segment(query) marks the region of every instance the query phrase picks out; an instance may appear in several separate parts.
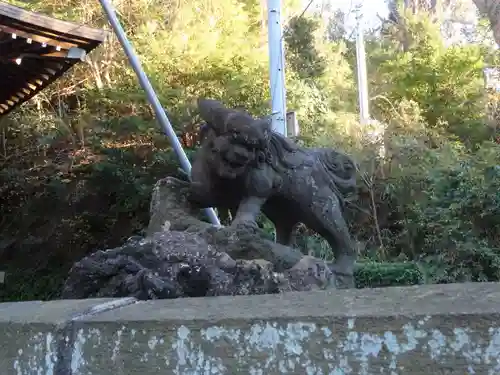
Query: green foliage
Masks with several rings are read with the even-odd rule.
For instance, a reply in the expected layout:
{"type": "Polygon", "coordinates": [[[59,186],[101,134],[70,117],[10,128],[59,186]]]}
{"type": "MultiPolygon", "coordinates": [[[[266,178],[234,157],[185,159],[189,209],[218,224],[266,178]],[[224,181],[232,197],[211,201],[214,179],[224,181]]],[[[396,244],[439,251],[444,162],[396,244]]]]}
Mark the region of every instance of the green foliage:
{"type": "Polygon", "coordinates": [[[293,17],[290,21],[283,37],[287,48],[288,64],[298,75],[302,79],[312,78],[320,76],[325,72],[325,63],[322,59],[316,48],[314,34],[319,26],[317,20],[301,17],[293,17]]]}
{"type": "Polygon", "coordinates": [[[405,231],[401,244],[413,253],[412,257],[420,259],[433,268],[432,282],[466,281],[487,281],[498,280],[500,276],[499,219],[500,212],[499,175],[500,146],[486,143],[475,153],[465,153],[463,148],[450,147],[439,152],[435,151],[427,155],[419,163],[419,168],[426,168],[429,172],[424,181],[412,181],[405,187],[419,194],[414,190],[420,187],[419,200],[410,201],[403,207],[405,231]],[[449,164],[443,165],[443,160],[448,160],[449,164]]]}
{"type": "MultiPolygon", "coordinates": [[[[407,28],[406,33],[412,36],[404,53],[400,53],[382,63],[379,67],[380,81],[390,82],[384,86],[384,95],[393,106],[398,104],[403,100],[411,100],[418,104],[425,122],[429,126],[472,143],[480,141],[485,138],[487,130],[484,125],[483,78],[483,70],[484,66],[481,48],[477,45],[445,47],[436,27],[426,19],[410,17],[407,21],[407,28]]],[[[385,105],[386,116],[392,116],[391,109],[385,105]]]]}
{"type": "MultiPolygon", "coordinates": [[[[359,196],[349,202],[345,211],[363,263],[356,270],[358,287],[414,284],[436,282],[500,280],[500,171],[500,146],[494,141],[498,127],[498,94],[484,91],[482,68],[498,65],[499,55],[489,42],[472,45],[445,45],[437,25],[424,17],[398,14],[398,23],[384,27],[383,34],[366,35],[372,113],[384,126],[358,124],[354,43],[347,36],[343,16],[337,12],[326,24],[319,17],[299,16],[303,5],[298,0],[287,1],[283,12],[289,20],[284,37],[286,55],[287,107],[297,112],[301,130],[301,142],[306,145],[336,147],[352,154],[360,165],[359,196]]],[[[78,67],[0,123],[0,259],[7,274],[6,284],[0,287],[0,300],[54,298],[72,262],[97,249],[118,246],[129,236],[141,233],[147,222],[151,187],[157,179],[177,173],[178,165],[167,140],[156,121],[118,42],[113,39],[91,54],[91,62],[78,67]]],[[[269,114],[268,60],[267,31],[262,3],[255,0],[139,1],[118,3],[118,13],[161,102],[189,154],[196,149],[198,119],[194,101],[200,95],[220,99],[232,106],[244,107],[257,115],[269,114]]],[[[97,1],[57,3],[45,0],[19,4],[24,7],[102,28],[107,22],[97,1]]],[[[331,260],[332,254],[324,239],[299,227],[296,243],[305,252],[331,260]]],[[[262,225],[272,238],[273,228],[265,219],[262,225]]]]}
{"type": "Polygon", "coordinates": [[[356,288],[370,288],[396,286],[405,286],[423,284],[424,282],[424,275],[420,268],[414,263],[388,263],[364,262],[357,265],[355,272],[355,276],[356,288]]]}

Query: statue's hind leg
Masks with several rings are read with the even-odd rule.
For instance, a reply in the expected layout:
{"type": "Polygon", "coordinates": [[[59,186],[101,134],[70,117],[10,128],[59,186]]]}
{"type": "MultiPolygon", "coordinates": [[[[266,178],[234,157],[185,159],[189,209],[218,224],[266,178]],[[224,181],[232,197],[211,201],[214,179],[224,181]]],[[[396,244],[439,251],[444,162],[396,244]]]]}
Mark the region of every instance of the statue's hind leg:
{"type": "Polygon", "coordinates": [[[341,210],[338,198],[334,194],[323,199],[319,198],[313,208],[314,213],[316,217],[316,222],[321,224],[316,228],[310,228],[315,230],[327,240],[335,256],[335,260],[331,266],[332,270],[337,275],[337,288],[349,288],[354,287],[354,267],[357,253],[341,210]]]}
{"type": "Polygon", "coordinates": [[[339,227],[324,228],[331,231],[323,237],[327,240],[334,253],[335,259],[330,265],[331,270],[337,275],[337,288],[352,288],[355,286],[354,281],[354,267],[357,255],[352,240],[348,231],[345,222],[339,227]]]}

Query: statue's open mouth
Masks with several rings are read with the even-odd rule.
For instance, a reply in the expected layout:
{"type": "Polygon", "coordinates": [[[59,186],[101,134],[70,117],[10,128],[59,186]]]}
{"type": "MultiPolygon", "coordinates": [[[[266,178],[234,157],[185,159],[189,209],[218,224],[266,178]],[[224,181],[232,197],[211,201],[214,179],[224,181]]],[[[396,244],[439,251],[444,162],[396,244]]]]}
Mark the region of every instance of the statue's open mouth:
{"type": "Polygon", "coordinates": [[[237,169],[239,169],[245,167],[246,163],[246,162],[231,160],[226,159],[228,158],[224,158],[224,162],[232,168],[237,169]]]}

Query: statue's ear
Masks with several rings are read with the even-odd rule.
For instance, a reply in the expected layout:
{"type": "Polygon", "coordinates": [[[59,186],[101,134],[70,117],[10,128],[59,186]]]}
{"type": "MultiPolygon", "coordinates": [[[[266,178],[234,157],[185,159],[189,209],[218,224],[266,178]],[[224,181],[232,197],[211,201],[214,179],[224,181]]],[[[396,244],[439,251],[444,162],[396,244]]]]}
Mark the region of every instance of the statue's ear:
{"type": "Polygon", "coordinates": [[[264,132],[270,132],[272,129],[272,117],[270,116],[266,116],[262,118],[256,120],[256,126],[257,126],[264,132]]]}
{"type": "Polygon", "coordinates": [[[199,98],[197,102],[198,107],[201,116],[206,122],[211,124],[214,129],[219,132],[224,132],[226,121],[227,123],[227,118],[232,112],[223,105],[220,101],[209,99],[203,99],[199,98]]]}
{"type": "Polygon", "coordinates": [[[202,144],[207,140],[208,140],[212,139],[215,133],[215,132],[214,128],[212,124],[208,122],[202,123],[199,129],[199,139],[201,144],[202,144]]]}

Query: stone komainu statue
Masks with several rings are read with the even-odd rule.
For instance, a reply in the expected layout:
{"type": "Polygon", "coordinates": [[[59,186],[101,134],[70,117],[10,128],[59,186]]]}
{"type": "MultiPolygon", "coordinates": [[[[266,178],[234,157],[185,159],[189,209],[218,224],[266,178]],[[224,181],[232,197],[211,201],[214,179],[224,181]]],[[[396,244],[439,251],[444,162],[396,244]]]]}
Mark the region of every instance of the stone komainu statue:
{"type": "Polygon", "coordinates": [[[271,130],[270,119],[255,118],[243,111],[228,109],[220,101],[200,99],[198,105],[201,116],[206,122],[200,147],[192,166],[189,201],[199,207],[216,207],[236,212],[231,225],[247,225],[256,226],[256,219],[261,210],[275,225],[277,242],[286,245],[291,245],[293,229],[298,223],[302,223],[325,238],[331,246],[336,259],[332,266],[337,273],[345,275],[351,285],[356,252],[343,215],[343,201],[346,195],[355,189],[355,164],[348,156],[328,148],[302,148],[283,136],[271,130]]]}

